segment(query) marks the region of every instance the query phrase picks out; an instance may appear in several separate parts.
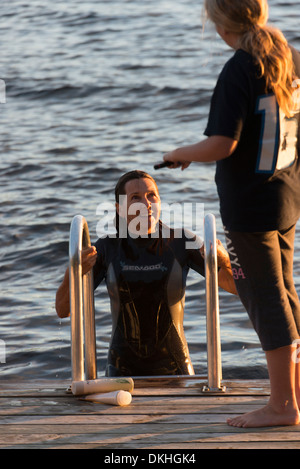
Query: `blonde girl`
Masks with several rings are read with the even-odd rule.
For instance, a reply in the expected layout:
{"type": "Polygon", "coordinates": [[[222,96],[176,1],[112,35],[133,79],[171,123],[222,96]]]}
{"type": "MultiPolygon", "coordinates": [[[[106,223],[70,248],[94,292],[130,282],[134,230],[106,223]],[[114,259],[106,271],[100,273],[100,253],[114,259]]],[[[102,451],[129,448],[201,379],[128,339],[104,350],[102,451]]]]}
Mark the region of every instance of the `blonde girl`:
{"type": "Polygon", "coordinates": [[[235,52],[233,56],[225,65],[219,77],[212,98],[208,122],[205,132],[207,138],[194,144],[179,148],[165,155],[164,160],[174,164],[170,167],[186,169],[192,161],[201,162],[216,161],[216,181],[220,202],[220,209],[237,290],[257,333],[266,356],[271,386],[271,395],[268,404],[259,410],[228,420],[229,425],[241,427],[256,427],[280,425],[296,425],[300,423],[300,355],[299,351],[300,335],[300,306],[293,278],[293,258],[295,226],[300,216],[300,111],[295,98],[300,75],[300,54],[288,44],[283,34],[279,30],[267,25],[268,15],[267,0],[205,0],[205,8],[209,19],[215,24],[218,34],[235,52]]]}

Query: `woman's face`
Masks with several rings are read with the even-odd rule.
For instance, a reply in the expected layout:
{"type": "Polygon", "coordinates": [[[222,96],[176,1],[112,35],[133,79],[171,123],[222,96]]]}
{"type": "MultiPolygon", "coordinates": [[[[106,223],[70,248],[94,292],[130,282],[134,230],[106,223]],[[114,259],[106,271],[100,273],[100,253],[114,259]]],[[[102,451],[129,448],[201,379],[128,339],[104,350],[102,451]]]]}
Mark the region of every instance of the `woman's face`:
{"type": "Polygon", "coordinates": [[[125,185],[126,196],[120,196],[120,203],[116,205],[117,211],[120,217],[126,218],[129,232],[139,236],[140,235],[146,235],[155,231],[160,216],[161,204],[159,193],[155,183],[150,178],[143,178],[141,179],[135,179],[128,181],[125,185]]]}

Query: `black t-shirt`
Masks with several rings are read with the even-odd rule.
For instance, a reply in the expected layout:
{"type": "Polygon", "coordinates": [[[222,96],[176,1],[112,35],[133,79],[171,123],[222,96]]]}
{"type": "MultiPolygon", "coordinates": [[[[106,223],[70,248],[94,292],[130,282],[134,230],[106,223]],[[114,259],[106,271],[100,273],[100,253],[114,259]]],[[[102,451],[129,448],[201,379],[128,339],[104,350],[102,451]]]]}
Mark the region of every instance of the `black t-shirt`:
{"type": "Polygon", "coordinates": [[[183,329],[183,320],[186,280],[190,267],[204,276],[204,261],[200,251],[202,240],[197,237],[191,238],[192,234],[186,230],[174,230],[160,224],[158,237],[151,238],[114,238],[110,237],[100,238],[95,244],[98,255],[94,270],[94,288],[105,278],[110,299],[112,318],[112,334],[108,357],[108,365],[106,373],[111,376],[124,375],[193,374],[193,368],[190,361],[188,348],[183,329]]]}
{"type": "MultiPolygon", "coordinates": [[[[208,136],[218,135],[229,137],[238,141],[237,148],[231,156],[217,162],[216,173],[216,181],[220,202],[220,209],[223,223],[227,229],[234,231],[268,231],[287,228],[296,223],[300,215],[300,124],[300,112],[288,120],[279,108],[274,94],[266,88],[266,83],[251,55],[242,50],[237,50],[233,57],[228,61],[220,75],[212,98],[208,124],[204,134],[208,136]]],[[[293,49],[297,75],[300,77],[300,55],[293,49]]]]}

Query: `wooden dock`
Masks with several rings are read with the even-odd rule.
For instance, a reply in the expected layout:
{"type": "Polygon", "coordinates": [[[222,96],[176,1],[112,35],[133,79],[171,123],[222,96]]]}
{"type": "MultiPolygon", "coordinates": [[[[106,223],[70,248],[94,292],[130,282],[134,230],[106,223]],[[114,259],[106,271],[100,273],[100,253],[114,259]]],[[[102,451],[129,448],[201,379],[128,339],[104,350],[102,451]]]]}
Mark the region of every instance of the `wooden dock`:
{"type": "Polygon", "coordinates": [[[141,380],[135,381],[132,403],[126,407],[121,407],[85,402],[67,392],[70,382],[62,381],[0,382],[0,449],[57,449],[156,450],[165,451],[169,450],[188,451],[202,449],[300,449],[300,426],[253,429],[240,429],[231,427],[226,424],[227,417],[244,413],[264,405],[268,398],[269,392],[268,381],[263,380],[223,382],[227,389],[225,393],[211,395],[202,392],[203,380],[196,377],[187,379],[141,380]]]}

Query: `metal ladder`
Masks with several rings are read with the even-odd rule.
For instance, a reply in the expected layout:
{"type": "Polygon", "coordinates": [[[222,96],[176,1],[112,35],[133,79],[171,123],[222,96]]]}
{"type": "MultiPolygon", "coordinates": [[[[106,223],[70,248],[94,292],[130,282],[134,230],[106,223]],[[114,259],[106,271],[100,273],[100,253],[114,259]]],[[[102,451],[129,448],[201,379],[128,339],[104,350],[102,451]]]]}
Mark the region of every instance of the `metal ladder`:
{"type": "MultiPolygon", "coordinates": [[[[86,275],[82,275],[81,255],[82,249],[91,246],[88,226],[86,220],[82,215],[76,215],[72,221],[70,230],[69,251],[71,328],[71,347],[72,381],[92,380],[97,378],[96,342],[94,300],[93,275],[92,270],[86,275]]],[[[202,392],[225,392],[225,387],[221,384],[222,378],[221,351],[219,309],[217,253],[216,242],[216,224],[214,215],[209,214],[204,217],[204,249],[206,293],[206,315],[208,383],[203,387],[202,392]]]]}
{"type": "Polygon", "coordinates": [[[96,379],[97,373],[95,321],[94,302],[94,295],[93,274],[92,270],[83,276],[82,271],[81,255],[82,249],[91,246],[87,222],[83,216],[78,215],[73,218],[70,229],[69,252],[70,303],[71,321],[71,349],[72,381],[82,381],[86,379],[96,379]]]}

